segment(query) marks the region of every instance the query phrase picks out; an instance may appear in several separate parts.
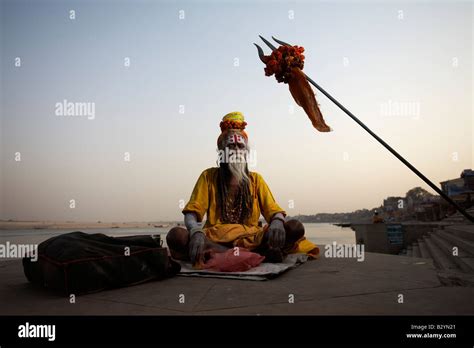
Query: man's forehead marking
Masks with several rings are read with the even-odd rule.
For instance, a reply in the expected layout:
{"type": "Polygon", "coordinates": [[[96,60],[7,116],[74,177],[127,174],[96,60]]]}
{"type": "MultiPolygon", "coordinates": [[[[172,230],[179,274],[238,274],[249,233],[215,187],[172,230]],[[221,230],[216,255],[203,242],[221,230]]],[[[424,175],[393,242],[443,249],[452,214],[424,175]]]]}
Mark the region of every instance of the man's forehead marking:
{"type": "Polygon", "coordinates": [[[238,134],[232,134],[228,136],[228,142],[231,143],[243,143],[244,141],[242,136],[238,134]]]}

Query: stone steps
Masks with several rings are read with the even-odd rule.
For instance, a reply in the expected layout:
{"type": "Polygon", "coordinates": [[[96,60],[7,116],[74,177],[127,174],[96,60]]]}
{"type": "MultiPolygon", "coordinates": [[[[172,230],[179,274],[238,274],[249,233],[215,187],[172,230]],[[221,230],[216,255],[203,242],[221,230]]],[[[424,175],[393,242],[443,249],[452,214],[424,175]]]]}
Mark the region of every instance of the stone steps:
{"type": "Polygon", "coordinates": [[[417,243],[413,243],[413,249],[412,256],[415,257],[420,258],[421,256],[421,250],[420,252],[419,244],[417,243]]]}
{"type": "Polygon", "coordinates": [[[423,258],[427,258],[431,259],[432,258],[428,248],[427,247],[425,242],[424,242],[423,238],[419,238],[421,239],[418,239],[418,244],[420,251],[422,259],[423,258]]]}
{"type": "Polygon", "coordinates": [[[455,272],[460,270],[456,263],[450,260],[450,258],[446,256],[444,252],[442,251],[431,237],[425,236],[424,240],[427,246],[432,257],[436,267],[441,270],[451,272],[455,272]]]}
{"type": "MultiPolygon", "coordinates": [[[[451,286],[461,285],[462,286],[474,286],[474,224],[469,221],[459,213],[457,213],[442,221],[447,223],[420,238],[411,245],[407,246],[400,254],[401,255],[428,259],[432,259],[435,266],[438,270],[438,276],[443,284],[451,286]]],[[[466,211],[474,217],[474,206],[466,211]]]]}
{"type": "Polygon", "coordinates": [[[474,262],[473,264],[474,259],[471,255],[459,247],[457,251],[457,255],[455,255],[452,243],[448,240],[444,239],[439,233],[438,231],[431,234],[431,238],[435,241],[436,245],[441,249],[450,260],[457,264],[460,269],[464,272],[474,272],[474,262]]]}
{"type": "Polygon", "coordinates": [[[464,239],[474,242],[474,228],[470,225],[450,225],[452,226],[447,226],[445,227],[445,231],[464,239]]]}
{"type": "Polygon", "coordinates": [[[452,245],[462,249],[468,253],[472,255],[474,255],[474,241],[467,240],[463,238],[453,234],[448,231],[446,231],[438,230],[434,232],[443,238],[449,241],[452,245]]]}
{"type": "Polygon", "coordinates": [[[451,286],[459,285],[464,286],[474,286],[474,225],[463,224],[445,226],[444,229],[436,229],[419,239],[411,245],[407,246],[404,255],[407,256],[431,259],[438,270],[438,275],[443,284],[451,286]]]}
{"type": "MultiPolygon", "coordinates": [[[[469,223],[473,224],[465,217],[461,213],[457,212],[452,215],[442,220],[442,221],[446,222],[463,223],[469,223]]],[[[466,209],[466,211],[469,215],[474,216],[474,207],[469,207],[471,208],[466,209]]]]}

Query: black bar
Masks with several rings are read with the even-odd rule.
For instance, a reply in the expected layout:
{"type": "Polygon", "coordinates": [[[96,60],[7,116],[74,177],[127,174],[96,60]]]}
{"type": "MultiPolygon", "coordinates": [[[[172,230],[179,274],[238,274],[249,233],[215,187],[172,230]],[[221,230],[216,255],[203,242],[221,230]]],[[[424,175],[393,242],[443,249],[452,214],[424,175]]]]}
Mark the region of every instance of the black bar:
{"type": "Polygon", "coordinates": [[[258,344],[273,344],[278,343],[294,347],[302,343],[306,347],[312,347],[320,343],[331,344],[375,344],[408,344],[432,346],[442,344],[449,346],[456,344],[468,344],[471,348],[473,343],[472,316],[255,316],[196,316],[176,315],[172,316],[36,316],[29,317],[21,316],[0,317],[0,346],[4,348],[19,344],[26,345],[83,344],[87,343],[98,344],[153,344],[160,346],[167,344],[199,344],[212,345],[253,343],[258,344]],[[26,323],[38,325],[55,324],[55,340],[51,342],[46,338],[18,338],[19,326],[26,323]],[[448,334],[452,337],[408,337],[407,334],[448,334]],[[413,326],[427,326],[423,330],[413,326]]]}

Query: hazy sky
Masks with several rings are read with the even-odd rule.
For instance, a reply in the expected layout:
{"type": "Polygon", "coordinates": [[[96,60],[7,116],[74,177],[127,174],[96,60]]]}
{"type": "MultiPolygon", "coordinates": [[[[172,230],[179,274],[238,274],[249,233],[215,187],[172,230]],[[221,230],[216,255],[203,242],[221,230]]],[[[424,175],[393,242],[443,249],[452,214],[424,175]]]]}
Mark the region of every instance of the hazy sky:
{"type": "Polygon", "coordinates": [[[328,125],[335,131],[322,134],[313,129],[303,110],[295,105],[286,85],[277,83],[274,77],[266,77],[253,43],[259,41],[259,34],[306,47],[305,72],[435,183],[460,176],[461,170],[473,167],[473,2],[420,2],[198,1],[1,1],[1,218],[51,220],[124,221],[181,219],[180,203],[186,203],[201,171],[215,165],[219,122],[224,114],[237,110],[245,114],[250,144],[257,154],[257,165],[250,169],[262,173],[278,202],[290,215],[350,211],[378,206],[387,195],[403,195],[415,185],[434,191],[317,90],[316,95],[328,125]],[[56,116],[56,104],[64,101],[95,103],[95,116],[56,116]],[[124,153],[130,153],[130,162],[125,161],[124,153]],[[69,208],[73,198],[76,208],[69,208]]]}

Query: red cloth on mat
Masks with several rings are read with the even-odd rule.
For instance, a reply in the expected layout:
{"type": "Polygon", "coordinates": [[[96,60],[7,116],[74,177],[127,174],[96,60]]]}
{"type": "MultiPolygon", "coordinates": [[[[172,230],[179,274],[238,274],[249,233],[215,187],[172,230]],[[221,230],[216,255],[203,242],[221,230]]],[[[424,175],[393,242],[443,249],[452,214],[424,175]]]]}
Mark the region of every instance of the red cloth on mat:
{"type": "Polygon", "coordinates": [[[241,248],[236,247],[228,250],[222,253],[213,253],[209,261],[204,264],[204,269],[208,269],[213,271],[226,272],[241,272],[246,271],[261,264],[265,258],[265,257],[253,252],[248,251],[247,249],[241,248]]]}

